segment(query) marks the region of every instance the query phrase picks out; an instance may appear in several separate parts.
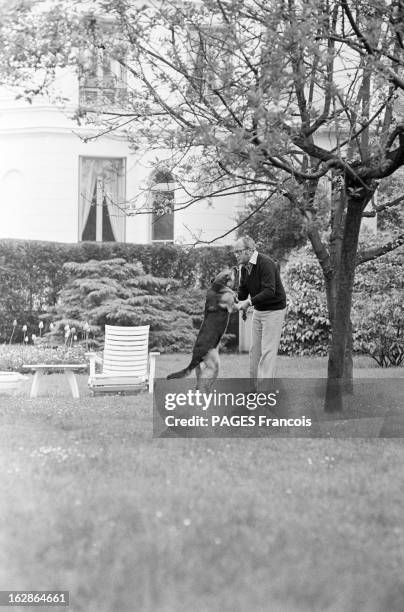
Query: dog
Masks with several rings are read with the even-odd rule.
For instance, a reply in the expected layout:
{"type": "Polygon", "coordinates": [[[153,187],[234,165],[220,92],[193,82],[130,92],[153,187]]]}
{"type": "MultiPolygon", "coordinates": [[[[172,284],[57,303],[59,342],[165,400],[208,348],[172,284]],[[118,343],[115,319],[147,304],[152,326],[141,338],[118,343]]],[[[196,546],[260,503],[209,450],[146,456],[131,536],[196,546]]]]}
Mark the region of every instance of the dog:
{"type": "Polygon", "coordinates": [[[237,297],[233,290],[236,282],[236,268],[222,270],[212,281],[212,285],[207,292],[204,313],[204,318],[194,346],[191,361],[187,367],[182,370],[168,375],[166,379],[173,379],[187,377],[195,368],[197,379],[197,388],[199,390],[202,378],[208,381],[207,386],[211,388],[218,375],[220,362],[218,346],[227,328],[231,313],[235,308],[237,297]]]}

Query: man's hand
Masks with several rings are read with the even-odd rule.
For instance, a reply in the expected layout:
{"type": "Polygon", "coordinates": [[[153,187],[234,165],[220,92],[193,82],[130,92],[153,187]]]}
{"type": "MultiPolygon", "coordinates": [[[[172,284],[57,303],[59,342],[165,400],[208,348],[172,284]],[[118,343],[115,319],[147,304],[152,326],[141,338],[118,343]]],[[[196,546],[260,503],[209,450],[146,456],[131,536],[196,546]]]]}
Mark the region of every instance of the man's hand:
{"type": "Polygon", "coordinates": [[[238,310],[242,310],[245,311],[249,308],[250,304],[251,304],[249,299],[245,299],[247,300],[239,301],[237,305],[238,310]]]}

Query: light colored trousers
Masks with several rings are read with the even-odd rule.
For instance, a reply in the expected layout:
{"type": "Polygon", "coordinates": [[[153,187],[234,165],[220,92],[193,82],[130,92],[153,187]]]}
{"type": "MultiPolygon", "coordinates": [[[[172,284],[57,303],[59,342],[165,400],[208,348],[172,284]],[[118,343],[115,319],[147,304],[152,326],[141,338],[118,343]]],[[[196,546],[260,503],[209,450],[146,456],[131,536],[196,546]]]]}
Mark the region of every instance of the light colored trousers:
{"type": "Polygon", "coordinates": [[[252,380],[274,378],[277,354],[279,346],[286,309],[271,311],[259,311],[254,309],[252,320],[251,333],[251,346],[249,355],[250,361],[250,377],[252,380]]]}

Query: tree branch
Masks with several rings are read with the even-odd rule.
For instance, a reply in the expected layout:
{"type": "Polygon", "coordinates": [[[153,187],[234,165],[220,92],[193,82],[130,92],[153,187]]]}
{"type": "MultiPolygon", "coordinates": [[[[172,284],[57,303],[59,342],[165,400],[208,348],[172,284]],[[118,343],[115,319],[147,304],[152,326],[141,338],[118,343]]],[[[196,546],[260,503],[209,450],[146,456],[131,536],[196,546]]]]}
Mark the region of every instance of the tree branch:
{"type": "Polygon", "coordinates": [[[330,277],[332,273],[332,266],[330,254],[325,244],[321,239],[318,229],[314,224],[310,224],[307,229],[307,234],[313,249],[323,271],[325,278],[330,277]]]}
{"type": "Polygon", "coordinates": [[[404,124],[400,124],[396,129],[388,140],[387,148],[392,144],[398,135],[399,140],[399,144],[397,148],[390,152],[387,152],[385,156],[381,161],[369,158],[362,163],[362,168],[358,173],[363,180],[379,179],[388,177],[404,164],[404,124]],[[374,163],[378,161],[377,165],[374,163]]]}
{"type": "Polygon", "coordinates": [[[378,213],[395,206],[399,204],[404,201],[404,195],[403,195],[389,202],[380,205],[374,206],[372,210],[370,211],[365,211],[362,213],[362,217],[375,217],[378,213]]]}
{"type": "Polygon", "coordinates": [[[348,5],[347,0],[341,0],[341,5],[344,11],[347,16],[352,28],[355,33],[357,37],[363,44],[368,54],[371,55],[373,54],[373,51],[365,36],[361,33],[348,5]]]}
{"type": "Polygon", "coordinates": [[[235,225],[229,230],[223,234],[219,236],[217,236],[213,239],[208,241],[199,240],[194,244],[211,244],[215,242],[220,239],[225,237],[240,227],[245,223],[262,208],[263,208],[274,195],[278,193],[278,190],[274,189],[270,193],[259,206],[255,209],[246,217],[241,221],[235,225]]]}
{"type": "Polygon", "coordinates": [[[367,249],[358,253],[356,259],[356,266],[358,266],[369,261],[374,260],[404,245],[404,234],[401,234],[393,240],[381,246],[367,249]]]}

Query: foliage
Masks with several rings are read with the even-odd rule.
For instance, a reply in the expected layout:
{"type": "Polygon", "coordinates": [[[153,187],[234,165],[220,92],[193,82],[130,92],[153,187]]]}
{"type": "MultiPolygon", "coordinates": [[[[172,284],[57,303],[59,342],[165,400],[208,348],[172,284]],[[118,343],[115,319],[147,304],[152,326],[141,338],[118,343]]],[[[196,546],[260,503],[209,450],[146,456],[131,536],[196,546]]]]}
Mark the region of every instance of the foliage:
{"type": "MultiPolygon", "coordinates": [[[[404,293],[404,280],[402,272],[403,251],[401,249],[360,266],[355,279],[352,314],[354,351],[370,355],[382,367],[402,364],[404,360],[404,313],[402,305],[402,297],[404,293]]],[[[288,311],[282,336],[280,348],[281,353],[289,355],[327,355],[331,330],[324,295],[324,282],[318,262],[307,249],[300,249],[291,256],[285,270],[285,281],[288,297],[288,311]]],[[[367,245],[372,244],[377,240],[367,238],[367,245]]]]}
{"type": "MultiPolygon", "coordinates": [[[[89,5],[78,0],[51,3],[42,0],[6,10],[0,32],[4,45],[3,78],[8,84],[21,85],[21,96],[30,100],[40,92],[50,94],[57,70],[70,66],[84,74],[90,70],[92,50],[99,50],[128,73],[127,94],[114,114],[103,99],[78,109],[78,118],[100,124],[104,118],[110,130],[121,126],[123,117],[128,118],[124,131],[135,149],[158,148],[181,185],[191,187],[190,196],[253,191],[264,202],[272,192],[292,198],[304,212],[312,212],[312,195],[319,177],[331,177],[331,171],[342,171],[341,179],[356,183],[347,185],[352,196],[363,180],[388,177],[403,164],[401,157],[388,154],[395,141],[385,136],[394,133],[396,123],[392,107],[392,86],[399,98],[404,85],[394,68],[403,64],[402,52],[395,42],[403,36],[402,7],[379,0],[357,1],[354,16],[348,2],[330,1],[326,9],[322,0],[292,5],[285,13],[283,2],[202,0],[197,3],[171,0],[154,6],[124,1],[96,0],[89,5]],[[313,180],[307,192],[301,184],[313,180]],[[336,138],[323,138],[326,133],[335,133],[336,138]],[[355,173],[346,165],[354,161],[355,173]],[[372,45],[383,50],[375,55],[372,45]]],[[[121,88],[126,84],[119,81],[118,71],[112,74],[121,88]]]]}
{"type": "Polygon", "coordinates": [[[287,293],[287,313],[280,346],[280,353],[287,355],[327,355],[330,335],[330,325],[327,312],[327,307],[324,296],[324,282],[319,265],[312,253],[305,249],[300,249],[291,256],[286,267],[284,277],[287,293]]]}
{"type": "Polygon", "coordinates": [[[404,362],[404,320],[402,300],[403,291],[392,290],[387,296],[381,293],[373,295],[370,301],[360,301],[354,314],[359,329],[354,336],[354,348],[370,355],[381,367],[398,366],[404,362]]]}
{"type": "Polygon", "coordinates": [[[172,307],[172,300],[167,295],[178,287],[178,282],[145,274],[140,263],[129,263],[122,259],[116,259],[96,261],[92,260],[86,263],[67,262],[63,267],[68,277],[67,282],[54,309],[47,316],[55,320],[55,329],[50,336],[63,335],[66,326],[80,328],[86,323],[98,342],[102,342],[104,326],[108,324],[117,325],[150,325],[151,330],[150,347],[160,349],[168,345],[173,351],[193,334],[192,320],[188,315],[172,307]]]}
{"type": "Polygon", "coordinates": [[[238,231],[238,236],[249,235],[255,240],[259,251],[269,255],[277,260],[281,260],[286,257],[292,249],[302,246],[307,240],[307,236],[305,228],[304,220],[300,211],[293,206],[289,201],[284,198],[279,198],[274,201],[268,203],[260,209],[255,203],[251,203],[239,216],[238,222],[241,222],[255,211],[257,211],[241,225],[238,231]]]}
{"type": "Polygon", "coordinates": [[[0,245],[0,284],[2,288],[0,296],[0,342],[10,341],[13,328],[13,320],[17,321],[17,328],[13,336],[13,341],[20,342],[23,337],[22,326],[27,325],[30,334],[38,332],[39,315],[46,311],[47,306],[55,303],[57,294],[65,277],[61,271],[65,258],[71,259],[70,253],[71,245],[64,245],[64,249],[59,245],[52,243],[32,241],[21,241],[1,240],[0,245]]]}
{"type": "MultiPolygon", "coordinates": [[[[246,208],[238,215],[238,222],[243,224],[237,230],[238,236],[249,235],[255,240],[258,250],[271,256],[280,261],[285,259],[294,249],[304,246],[308,240],[308,224],[302,211],[296,204],[285,197],[276,196],[262,206],[256,198],[249,198],[246,208]]],[[[328,221],[327,212],[329,205],[329,191],[323,181],[318,186],[313,206],[319,221],[319,228],[326,229],[328,221]]]]}
{"type": "MultiPolygon", "coordinates": [[[[83,322],[87,323],[93,345],[100,347],[103,342],[103,332],[105,324],[120,325],[150,325],[150,348],[164,352],[190,351],[203,318],[205,291],[200,289],[186,290],[179,287],[178,281],[145,275],[139,262],[130,264],[121,259],[114,259],[102,261],[91,260],[86,263],[67,263],[63,266],[68,275],[68,280],[53,311],[48,314],[55,322],[55,328],[48,338],[62,337],[66,326],[79,330],[83,330],[83,322]]],[[[234,348],[234,334],[227,334],[223,342],[224,351],[234,348]]],[[[81,340],[85,346],[88,342],[87,335],[81,331],[81,340]]]]}
{"type": "Polygon", "coordinates": [[[84,346],[76,345],[73,347],[66,347],[63,345],[56,348],[45,345],[0,345],[0,370],[5,371],[9,370],[23,372],[23,364],[38,364],[42,363],[49,364],[54,364],[65,363],[76,364],[89,363],[85,355],[86,350],[84,346]]]}
{"type": "Polygon", "coordinates": [[[404,252],[402,248],[374,261],[369,262],[359,267],[356,279],[354,297],[353,322],[355,328],[354,337],[354,349],[369,354],[381,367],[398,366],[404,362],[404,312],[403,308],[404,278],[402,273],[404,252]]]}
{"type": "MultiPolygon", "coordinates": [[[[370,296],[380,293],[385,295],[394,290],[404,290],[403,264],[404,258],[404,248],[402,247],[394,251],[374,260],[369,261],[363,264],[358,267],[355,282],[355,291],[365,293],[370,296]]],[[[379,235],[371,238],[366,237],[366,241],[367,245],[377,245],[385,237],[379,235]]]]}
{"type": "Polygon", "coordinates": [[[330,360],[333,378],[343,378],[344,358],[349,334],[353,285],[345,280],[354,276],[361,216],[379,185],[404,165],[404,130],[400,107],[404,92],[402,75],[404,24],[402,3],[379,0],[338,1],[311,0],[301,3],[291,2],[286,11],[284,1],[267,2],[263,0],[180,2],[173,0],[151,5],[127,1],[95,0],[90,6],[80,1],[51,3],[42,0],[6,10],[0,34],[3,39],[4,58],[0,58],[4,79],[8,84],[25,83],[20,95],[30,99],[39,92],[48,91],[58,69],[73,65],[79,71],[89,69],[83,48],[113,59],[129,76],[128,94],[115,114],[107,104],[78,109],[78,118],[91,120],[103,132],[122,128],[135,149],[159,151],[157,166],[164,158],[187,204],[205,197],[239,193],[255,194],[261,205],[279,195],[287,197],[301,212],[307,225],[307,233],[331,290],[334,332],[330,360]],[[314,199],[321,177],[333,182],[333,196],[328,215],[331,230],[325,240],[314,199]]]}
{"type": "MultiPolygon", "coordinates": [[[[379,207],[389,203],[404,195],[403,189],[404,173],[403,169],[399,169],[393,176],[387,178],[382,182],[377,194],[377,206],[379,207]]],[[[404,208],[397,205],[380,211],[377,215],[377,226],[378,230],[384,232],[388,231],[394,234],[402,233],[404,229],[404,208]]]]}
{"type": "MultiPolygon", "coordinates": [[[[0,240],[0,283],[3,289],[0,295],[0,342],[9,342],[12,334],[12,342],[21,342],[23,338],[22,326],[27,325],[29,339],[32,333],[39,335],[38,324],[45,316],[47,321],[46,332],[52,319],[49,315],[50,310],[56,303],[58,295],[67,282],[67,272],[63,264],[74,261],[80,263],[91,260],[103,260],[119,257],[128,262],[139,261],[147,274],[168,278],[173,278],[186,288],[208,287],[211,280],[219,270],[234,263],[230,250],[225,247],[217,247],[186,249],[182,247],[169,244],[138,245],[129,243],[92,243],[66,244],[53,242],[35,241],[0,240]],[[17,325],[13,333],[13,320],[17,320],[17,325]]],[[[84,320],[77,328],[81,330],[84,320]]]]}

